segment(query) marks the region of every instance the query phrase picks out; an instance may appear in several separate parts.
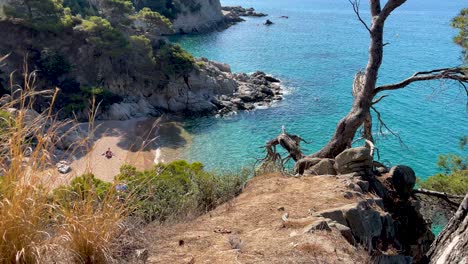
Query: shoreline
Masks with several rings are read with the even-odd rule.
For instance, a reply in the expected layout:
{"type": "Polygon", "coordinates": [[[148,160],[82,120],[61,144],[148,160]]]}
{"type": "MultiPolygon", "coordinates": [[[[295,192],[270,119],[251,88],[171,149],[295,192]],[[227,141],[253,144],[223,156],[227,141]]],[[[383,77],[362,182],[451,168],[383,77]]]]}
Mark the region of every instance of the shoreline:
{"type": "MultiPolygon", "coordinates": [[[[121,165],[129,164],[135,167],[139,170],[144,170],[151,169],[156,163],[165,163],[180,159],[182,155],[184,148],[188,147],[191,142],[191,137],[183,128],[179,120],[172,116],[164,116],[157,118],[136,118],[123,121],[96,121],[95,129],[89,134],[92,138],[89,150],[69,156],[70,165],[72,169],[69,173],[65,174],[61,178],[62,183],[70,182],[74,178],[82,175],[86,173],[93,173],[95,177],[108,182],[112,182],[115,176],[119,174],[121,165]],[[105,158],[103,154],[109,147],[115,156],[109,159],[105,158]]],[[[80,123],[80,128],[84,131],[88,132],[88,123],[80,123]]]]}

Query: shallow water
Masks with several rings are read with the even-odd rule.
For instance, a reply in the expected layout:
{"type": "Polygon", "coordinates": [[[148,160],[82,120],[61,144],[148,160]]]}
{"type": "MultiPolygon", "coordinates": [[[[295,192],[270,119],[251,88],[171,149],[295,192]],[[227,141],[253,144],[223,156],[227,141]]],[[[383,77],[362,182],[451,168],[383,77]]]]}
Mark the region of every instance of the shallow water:
{"type": "MultiPolygon", "coordinates": [[[[254,6],[259,12],[268,13],[275,24],[269,27],[262,25],[266,18],[250,18],[246,21],[221,32],[197,36],[186,36],[176,39],[180,44],[195,55],[230,64],[234,72],[250,72],[261,70],[281,78],[290,92],[285,99],[273,108],[248,112],[225,118],[200,118],[187,121],[184,125],[186,130],[193,135],[193,141],[183,155],[189,160],[203,162],[210,169],[237,169],[252,163],[262,155],[260,147],[280,132],[281,125],[285,125],[288,131],[301,136],[312,143],[304,146],[306,153],[312,153],[325,144],[334,131],[336,124],[348,111],[352,102],[351,90],[354,74],[367,65],[368,32],[357,20],[347,0],[260,0],[256,1],[240,0],[223,0],[224,5],[254,6]],[[280,15],[287,15],[290,19],[280,19],[280,15]]],[[[400,145],[399,141],[384,129],[384,136],[378,136],[377,146],[382,161],[391,164],[405,164],[414,168],[418,176],[426,177],[437,172],[436,162],[438,154],[451,152],[462,153],[458,148],[458,138],[468,134],[467,123],[466,96],[456,84],[450,82],[444,83],[434,81],[414,84],[402,90],[393,92],[377,106],[388,126],[401,137],[406,146],[400,145]]],[[[460,50],[451,40],[456,33],[450,26],[450,21],[464,5],[462,1],[412,0],[396,11],[388,19],[385,30],[385,41],[391,43],[385,47],[384,59],[379,78],[379,84],[398,82],[417,71],[461,65],[460,50]]],[[[362,0],[362,16],[368,19],[367,2],[362,0]]]]}

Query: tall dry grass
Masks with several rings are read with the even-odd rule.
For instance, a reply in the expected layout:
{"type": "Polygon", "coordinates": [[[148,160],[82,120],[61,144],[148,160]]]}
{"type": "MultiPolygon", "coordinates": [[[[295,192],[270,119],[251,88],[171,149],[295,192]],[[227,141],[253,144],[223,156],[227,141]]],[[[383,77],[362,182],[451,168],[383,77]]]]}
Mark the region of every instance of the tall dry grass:
{"type": "MultiPolygon", "coordinates": [[[[108,263],[117,262],[114,258],[114,242],[122,232],[122,224],[127,212],[126,202],[118,199],[112,187],[103,199],[98,199],[95,190],[91,189],[82,193],[80,200],[64,201],[53,195],[52,189],[57,186],[57,179],[61,177],[55,169],[54,146],[56,140],[62,136],[57,133],[61,128],[74,126],[69,122],[58,121],[51,110],[59,90],[35,91],[36,72],[29,73],[25,62],[20,86],[14,83],[14,74],[10,75],[11,102],[0,107],[0,125],[0,263],[47,263],[52,261],[56,263],[108,263]],[[46,98],[51,105],[42,113],[36,114],[31,110],[37,97],[46,98]]],[[[77,147],[88,144],[85,142],[77,142],[77,147]]]]}

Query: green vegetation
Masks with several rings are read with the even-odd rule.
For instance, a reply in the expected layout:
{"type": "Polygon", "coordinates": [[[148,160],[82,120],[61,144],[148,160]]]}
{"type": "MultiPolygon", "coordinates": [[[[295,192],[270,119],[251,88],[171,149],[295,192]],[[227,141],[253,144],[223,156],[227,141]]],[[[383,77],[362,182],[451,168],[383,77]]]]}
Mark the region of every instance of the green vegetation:
{"type": "Polygon", "coordinates": [[[146,23],[147,27],[152,28],[159,26],[164,25],[171,29],[172,29],[172,24],[170,20],[166,17],[155,11],[153,11],[149,8],[145,7],[138,12],[136,17],[145,23],[146,23]]]}
{"type": "MultiPolygon", "coordinates": [[[[165,165],[157,165],[153,169],[141,172],[130,166],[123,166],[114,183],[107,183],[95,178],[92,174],[86,174],[72,180],[70,184],[54,189],[54,179],[62,175],[51,175],[56,170],[43,170],[50,167],[47,150],[54,147],[49,139],[55,137],[57,129],[61,124],[53,121],[48,124],[49,130],[36,129],[37,123],[28,123],[10,130],[2,130],[8,140],[0,145],[0,161],[2,165],[0,187],[0,229],[3,239],[0,239],[0,263],[120,263],[119,254],[130,245],[121,243],[125,234],[122,230],[126,222],[139,216],[149,221],[154,220],[163,221],[184,219],[201,214],[230,199],[242,191],[249,174],[245,173],[217,175],[205,171],[200,163],[190,164],[184,161],[179,161],[165,165]],[[34,138],[35,144],[28,159],[24,159],[23,150],[30,145],[30,138],[34,138]]],[[[23,96],[13,103],[26,107],[36,94],[31,88],[32,78],[26,77],[27,82],[23,91],[23,96]]],[[[24,111],[18,111],[19,114],[11,117],[6,113],[6,106],[0,107],[0,126],[21,122],[24,111]]],[[[103,94],[103,88],[87,88],[83,92],[95,95],[103,94]]],[[[56,118],[46,114],[51,112],[46,110],[40,115],[48,121],[56,118]]]]}
{"type": "MultiPolygon", "coordinates": [[[[21,24],[33,29],[30,34],[34,35],[37,30],[45,34],[38,34],[30,50],[32,65],[46,81],[44,87],[59,87],[61,91],[54,106],[55,110],[61,110],[60,117],[69,117],[74,112],[87,111],[89,97],[94,96],[104,109],[113,103],[120,102],[120,98],[105,90],[109,86],[115,84],[115,75],[139,83],[149,84],[156,82],[154,72],[158,71],[172,77],[186,77],[196,67],[193,57],[179,46],[162,44],[156,36],[173,32],[172,24],[168,17],[174,18],[179,11],[180,1],[156,0],[147,1],[113,0],[103,0],[98,2],[86,0],[13,0],[4,6],[6,16],[17,24],[21,24]],[[95,94],[89,87],[98,87],[105,88],[95,94]],[[63,51],[78,50],[80,55],[69,53],[65,55],[63,51]],[[50,42],[49,38],[54,38],[55,42],[50,42]]],[[[187,0],[182,3],[194,9],[200,8],[194,2],[187,0]]],[[[0,90],[5,90],[3,86],[8,82],[3,78],[0,90]]]]}
{"type": "Polygon", "coordinates": [[[135,6],[138,10],[145,8],[145,7],[150,9],[153,11],[157,12],[170,19],[175,19],[180,11],[180,4],[178,1],[168,0],[132,0],[135,6]]]}
{"type": "MultiPolygon", "coordinates": [[[[460,195],[465,195],[468,191],[468,156],[462,156],[451,154],[446,155],[440,155],[438,158],[438,162],[437,164],[440,169],[444,171],[444,172],[429,177],[425,180],[419,180],[418,185],[426,189],[460,195]]],[[[460,146],[463,150],[467,143],[467,138],[466,136],[460,139],[460,146]]]]}
{"type": "Polygon", "coordinates": [[[157,58],[161,63],[165,74],[171,76],[173,75],[178,76],[185,76],[189,73],[194,69],[195,61],[192,55],[186,51],[179,45],[170,44],[166,44],[159,50],[157,54],[157,58]]]}
{"type": "Polygon", "coordinates": [[[113,57],[121,55],[127,51],[128,46],[128,42],[124,35],[118,30],[113,27],[110,22],[103,18],[95,16],[91,16],[84,20],[80,26],[80,29],[89,34],[88,41],[95,46],[95,51],[97,56],[105,56],[105,55],[113,57]]]}
{"type": "Polygon", "coordinates": [[[121,102],[123,98],[103,88],[99,87],[81,87],[77,84],[71,81],[70,85],[78,85],[78,86],[75,86],[76,92],[72,93],[65,93],[59,94],[59,97],[57,101],[57,106],[59,109],[63,108],[62,113],[63,116],[70,116],[72,113],[82,111],[89,108],[91,104],[90,98],[95,98],[96,103],[99,103],[99,105],[102,110],[106,110],[111,104],[121,102]]]}
{"type": "Polygon", "coordinates": [[[130,166],[122,166],[120,175],[116,176],[117,182],[125,182],[128,186],[129,192],[132,196],[131,200],[136,204],[134,214],[143,218],[147,221],[163,221],[179,219],[188,215],[195,216],[205,212],[214,208],[218,205],[231,199],[241,192],[250,174],[246,170],[237,174],[227,174],[219,175],[205,171],[201,163],[194,163],[190,164],[185,161],[177,161],[169,164],[162,164],[156,165],[153,169],[141,172],[130,166]]]}
{"type": "Polygon", "coordinates": [[[453,27],[459,30],[459,31],[458,35],[454,38],[454,42],[461,46],[463,48],[464,52],[464,58],[466,62],[468,59],[468,52],[467,54],[468,46],[468,8],[465,8],[460,11],[459,15],[452,19],[452,27],[453,27]]]}
{"type": "Polygon", "coordinates": [[[98,179],[92,174],[89,173],[73,179],[70,185],[58,187],[58,188],[54,190],[54,200],[60,202],[64,206],[71,206],[75,203],[85,201],[90,195],[95,195],[96,202],[103,201],[109,193],[109,192],[113,184],[104,182],[98,179]]]}
{"type": "Polygon", "coordinates": [[[74,16],[79,14],[83,16],[87,16],[96,15],[97,11],[94,7],[90,5],[90,1],[88,0],[64,0],[63,2],[63,6],[66,7],[70,8],[71,12],[74,16]]]}
{"type": "Polygon", "coordinates": [[[58,78],[67,73],[71,70],[71,65],[66,57],[60,53],[56,51],[50,50],[49,48],[45,48],[45,49],[41,51],[40,57],[38,61],[38,66],[41,74],[45,76],[49,80],[53,82],[54,84],[58,84],[58,78]]]}
{"type": "Polygon", "coordinates": [[[4,13],[9,18],[14,18],[23,20],[25,25],[38,30],[45,30],[57,32],[73,25],[73,21],[70,9],[64,8],[61,0],[12,0],[9,4],[4,6],[4,13]]]}
{"type": "Polygon", "coordinates": [[[14,120],[12,116],[6,111],[4,110],[0,110],[0,132],[3,131],[4,131],[10,127],[14,126],[14,120]]]}

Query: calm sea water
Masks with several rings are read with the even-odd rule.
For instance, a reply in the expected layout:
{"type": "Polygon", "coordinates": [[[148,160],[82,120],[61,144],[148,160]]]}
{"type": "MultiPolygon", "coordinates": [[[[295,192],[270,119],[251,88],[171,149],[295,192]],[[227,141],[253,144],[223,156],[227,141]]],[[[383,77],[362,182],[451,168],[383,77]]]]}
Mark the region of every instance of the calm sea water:
{"type": "MultiPolygon", "coordinates": [[[[284,100],[272,108],[241,113],[235,116],[224,118],[200,118],[187,121],[184,126],[194,136],[193,142],[184,155],[189,160],[203,162],[210,170],[236,169],[251,164],[262,155],[260,146],[280,132],[281,125],[285,125],[289,132],[299,135],[312,143],[304,146],[307,153],[314,153],[326,143],[334,131],[337,122],[348,112],[352,101],[351,90],[354,74],[366,66],[369,39],[367,32],[357,20],[347,0],[223,0],[224,5],[252,6],[258,11],[268,13],[275,24],[269,27],[262,25],[266,18],[249,18],[245,21],[224,31],[198,36],[183,36],[176,41],[195,55],[230,64],[234,72],[250,72],[261,70],[281,78],[289,91],[284,100]],[[287,15],[290,19],[280,19],[280,15],[287,15]]],[[[468,116],[465,93],[454,83],[424,82],[411,85],[405,89],[393,92],[377,106],[388,126],[402,138],[404,146],[384,129],[384,136],[378,136],[377,146],[380,153],[381,161],[391,164],[405,164],[413,167],[418,176],[426,177],[437,172],[436,162],[438,154],[451,152],[467,155],[458,149],[458,138],[468,134],[468,116]]],[[[385,30],[385,41],[391,43],[385,47],[384,59],[379,78],[379,84],[397,82],[417,71],[461,65],[460,50],[451,40],[456,33],[450,26],[450,20],[467,4],[457,0],[411,0],[391,15],[387,22],[385,30]]],[[[369,18],[366,1],[362,1],[362,17],[369,18]]]]}

